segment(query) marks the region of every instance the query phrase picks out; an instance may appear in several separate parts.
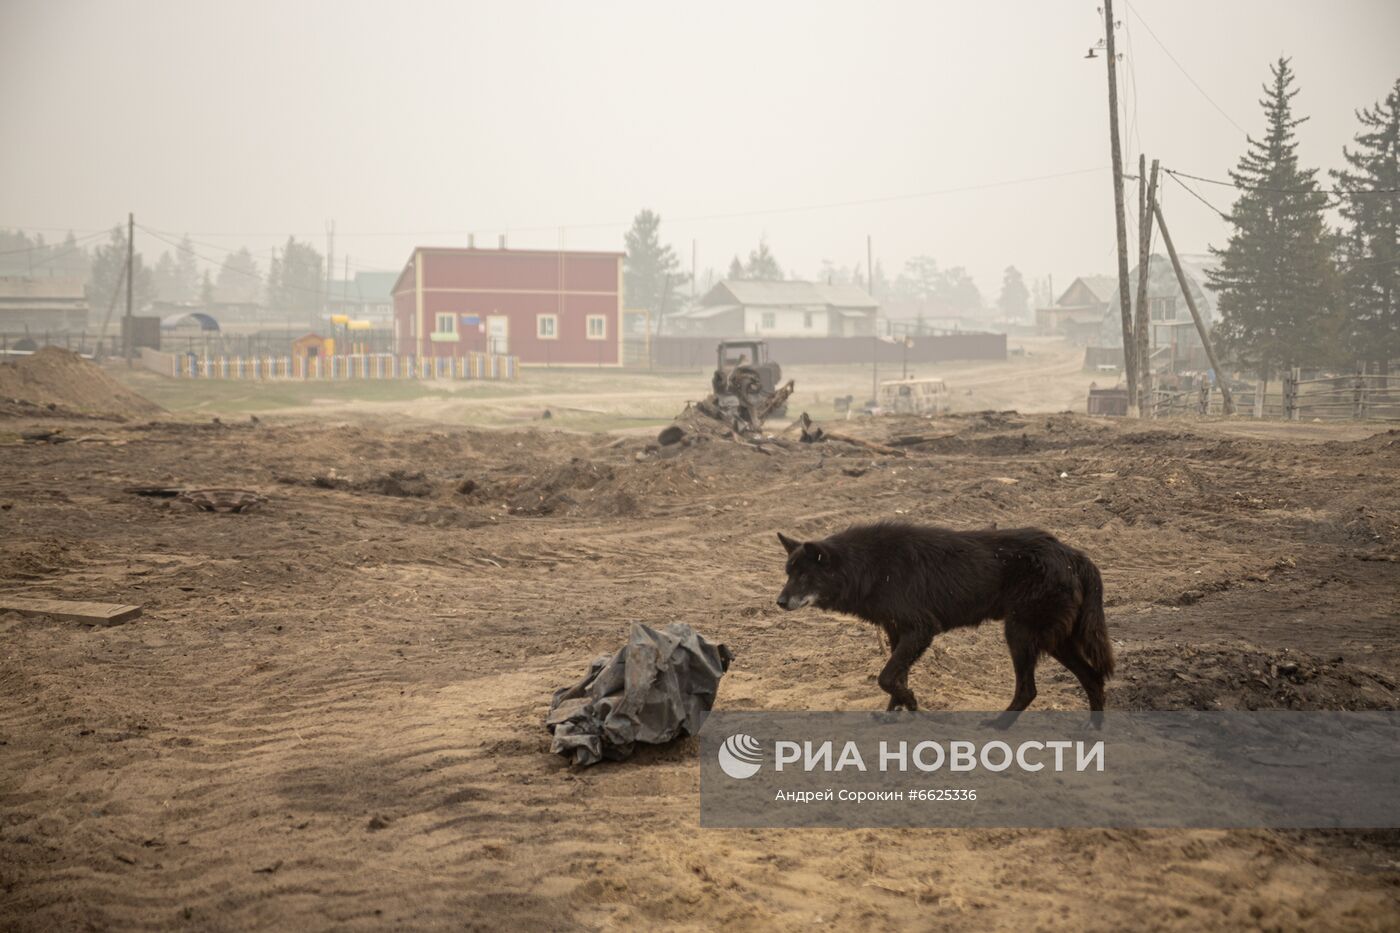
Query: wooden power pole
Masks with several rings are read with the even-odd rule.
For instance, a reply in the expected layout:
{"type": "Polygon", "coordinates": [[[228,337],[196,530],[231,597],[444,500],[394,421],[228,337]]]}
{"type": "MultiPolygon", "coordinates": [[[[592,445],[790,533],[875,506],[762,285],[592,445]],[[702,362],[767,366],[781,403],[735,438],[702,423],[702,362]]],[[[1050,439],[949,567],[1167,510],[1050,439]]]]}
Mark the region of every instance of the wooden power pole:
{"type": "Polygon", "coordinates": [[[129,368],[132,364],[134,345],[133,293],[134,249],[134,213],[129,211],[128,220],[127,242],[126,283],[126,299],[124,329],[124,353],[129,368]]]}
{"type": "Polygon", "coordinates": [[[1119,132],[1116,68],[1115,24],[1111,0],[1104,0],[1105,43],[1107,63],[1112,167],[1114,192],[1119,279],[1120,310],[1129,411],[1139,409],[1137,361],[1135,353],[1129,277],[1121,147],[1119,132]]]}
{"type": "Polygon", "coordinates": [[[1152,368],[1150,362],[1150,311],[1148,289],[1150,278],[1150,251],[1153,210],[1155,204],[1159,162],[1153,159],[1149,182],[1145,170],[1145,156],[1140,156],[1139,176],[1140,210],[1139,275],[1134,324],[1135,344],[1134,351],[1137,355],[1140,384],[1138,397],[1144,416],[1150,416],[1152,408],[1152,368]]]}
{"type": "MultiPolygon", "coordinates": [[[[878,305],[872,318],[872,397],[874,406],[879,407],[878,371],[879,338],[878,331],[878,305]]],[[[867,289],[873,301],[874,282],[873,277],[873,248],[871,235],[867,234],[867,289]]]]}
{"type": "Polygon", "coordinates": [[[1217,383],[1221,391],[1223,411],[1226,416],[1234,413],[1233,399],[1226,375],[1221,368],[1215,355],[1209,335],[1192,296],[1187,279],[1181,266],[1159,206],[1153,203],[1153,212],[1188,308],[1204,348],[1217,383]]]}

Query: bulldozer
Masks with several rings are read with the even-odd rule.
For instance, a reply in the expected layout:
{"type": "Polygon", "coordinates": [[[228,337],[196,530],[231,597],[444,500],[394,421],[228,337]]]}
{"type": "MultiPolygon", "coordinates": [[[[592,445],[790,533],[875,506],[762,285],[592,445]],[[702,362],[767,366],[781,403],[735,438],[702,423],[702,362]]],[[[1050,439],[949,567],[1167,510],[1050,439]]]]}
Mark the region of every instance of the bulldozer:
{"type": "Polygon", "coordinates": [[[712,389],[715,402],[721,410],[735,415],[744,422],[757,425],[770,416],[783,417],[786,413],[786,400],[791,391],[791,387],[780,387],[782,372],[779,364],[769,359],[767,343],[759,340],[721,341],[717,347],[717,366],[712,378],[712,389]]]}

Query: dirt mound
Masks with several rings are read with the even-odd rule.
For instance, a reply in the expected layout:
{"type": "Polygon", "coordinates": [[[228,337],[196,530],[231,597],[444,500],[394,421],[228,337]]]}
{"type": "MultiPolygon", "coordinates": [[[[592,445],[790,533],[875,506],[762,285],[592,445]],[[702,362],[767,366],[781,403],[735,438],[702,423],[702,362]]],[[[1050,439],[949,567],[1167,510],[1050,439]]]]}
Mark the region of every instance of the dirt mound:
{"type": "Polygon", "coordinates": [[[435,488],[422,471],[395,469],[383,473],[357,477],[340,475],[332,468],[326,474],[316,474],[308,477],[276,476],[277,481],[287,485],[300,485],[323,489],[332,489],[402,498],[424,498],[433,495],[435,488]]]}
{"type": "Polygon", "coordinates": [[[30,356],[11,362],[0,363],[0,401],[8,402],[3,411],[20,416],[33,406],[41,406],[48,412],[71,410],[79,413],[123,418],[147,416],[162,413],[164,409],[127,388],[105,373],[101,368],[71,352],[57,347],[44,347],[30,356]]]}
{"type": "Polygon", "coordinates": [[[1337,657],[1327,660],[1297,651],[1268,652],[1252,646],[1203,646],[1179,645],[1170,647],[1148,647],[1125,653],[1122,659],[1118,701],[1131,710],[1252,710],[1275,709],[1312,710],[1388,710],[1400,707],[1400,687],[1388,677],[1337,657]]]}
{"type": "Polygon", "coordinates": [[[546,515],[555,513],[601,515],[631,515],[637,510],[635,501],[618,487],[618,470],[612,466],[581,458],[573,458],[569,462],[527,480],[514,489],[507,500],[511,514],[546,515]]]}

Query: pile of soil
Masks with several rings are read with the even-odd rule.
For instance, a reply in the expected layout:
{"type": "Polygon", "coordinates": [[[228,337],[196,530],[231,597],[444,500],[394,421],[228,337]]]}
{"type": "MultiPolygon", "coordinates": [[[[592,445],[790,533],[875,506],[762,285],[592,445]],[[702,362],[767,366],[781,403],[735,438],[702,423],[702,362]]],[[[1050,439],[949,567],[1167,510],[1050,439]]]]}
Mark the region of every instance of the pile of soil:
{"type": "Polygon", "coordinates": [[[1336,656],[1328,660],[1295,650],[1266,651],[1253,646],[1183,646],[1142,648],[1124,655],[1119,688],[1125,708],[1136,710],[1250,710],[1273,709],[1314,710],[1390,710],[1400,705],[1400,687],[1389,677],[1336,656]]]}
{"type": "Polygon", "coordinates": [[[324,474],[317,474],[306,478],[289,476],[278,476],[276,481],[288,485],[301,485],[323,489],[332,489],[402,498],[425,498],[433,495],[435,488],[422,471],[396,469],[359,478],[340,475],[333,469],[324,474]]]}
{"type": "Polygon", "coordinates": [[[578,457],[557,467],[525,480],[509,493],[507,503],[511,514],[532,515],[566,514],[625,516],[635,514],[637,507],[635,500],[620,487],[618,470],[610,465],[578,457]]]}
{"type": "Polygon", "coordinates": [[[0,404],[0,413],[16,416],[32,415],[37,412],[67,412],[125,419],[163,413],[164,409],[129,389],[108,375],[98,366],[70,351],[55,347],[46,347],[17,361],[0,363],[0,404]]]}

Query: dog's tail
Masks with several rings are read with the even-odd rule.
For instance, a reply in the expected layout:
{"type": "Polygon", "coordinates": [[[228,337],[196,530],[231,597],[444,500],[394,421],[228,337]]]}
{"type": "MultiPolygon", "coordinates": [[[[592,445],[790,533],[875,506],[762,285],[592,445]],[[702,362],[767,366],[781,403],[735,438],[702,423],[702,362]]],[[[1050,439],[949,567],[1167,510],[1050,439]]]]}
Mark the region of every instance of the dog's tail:
{"type": "Polygon", "coordinates": [[[1087,556],[1078,553],[1075,560],[1075,568],[1081,582],[1082,600],[1073,631],[1073,640],[1088,664],[1105,678],[1112,677],[1115,667],[1113,649],[1109,638],[1103,606],[1103,589],[1100,571],[1087,556]]]}

